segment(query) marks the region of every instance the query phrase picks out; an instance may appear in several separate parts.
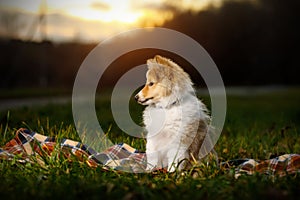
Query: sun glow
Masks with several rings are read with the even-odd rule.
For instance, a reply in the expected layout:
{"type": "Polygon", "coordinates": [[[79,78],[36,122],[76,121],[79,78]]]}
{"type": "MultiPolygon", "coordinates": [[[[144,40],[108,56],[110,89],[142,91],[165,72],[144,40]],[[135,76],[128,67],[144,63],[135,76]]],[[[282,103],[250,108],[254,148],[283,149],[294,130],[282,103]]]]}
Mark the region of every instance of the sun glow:
{"type": "MultiPolygon", "coordinates": [[[[183,0],[179,1],[161,0],[84,0],[71,0],[67,1],[55,0],[26,0],[26,3],[18,0],[0,0],[0,15],[2,10],[4,10],[3,15],[6,13],[8,19],[11,16],[22,16],[20,17],[11,18],[11,23],[7,25],[0,22],[0,35],[11,37],[13,35],[19,35],[15,37],[25,38],[28,37],[28,29],[32,27],[33,21],[39,18],[39,15],[44,14],[47,28],[47,37],[54,40],[61,41],[66,40],[97,41],[110,35],[131,29],[140,27],[159,26],[163,25],[167,21],[172,20],[176,14],[176,10],[180,12],[191,11],[198,11],[204,8],[210,2],[220,3],[224,0],[183,0]],[[25,28],[15,29],[12,31],[6,26],[17,27],[18,19],[22,19],[22,23],[25,28]]],[[[37,40],[39,38],[32,38],[37,40]]]]}
{"type": "Polygon", "coordinates": [[[101,11],[90,9],[71,9],[67,11],[66,10],[66,14],[85,20],[96,21],[100,21],[109,23],[110,22],[115,22],[128,23],[128,24],[137,22],[140,17],[142,16],[142,12],[129,12],[129,11],[116,8],[114,8],[108,11],[101,11]]]}
{"type": "Polygon", "coordinates": [[[112,1],[103,3],[86,4],[86,6],[78,6],[70,7],[64,10],[65,14],[85,20],[94,21],[100,21],[108,23],[113,22],[118,22],[127,24],[131,24],[136,23],[143,14],[141,11],[136,10],[132,10],[129,6],[128,2],[124,1],[118,1],[120,2],[112,1]]]}

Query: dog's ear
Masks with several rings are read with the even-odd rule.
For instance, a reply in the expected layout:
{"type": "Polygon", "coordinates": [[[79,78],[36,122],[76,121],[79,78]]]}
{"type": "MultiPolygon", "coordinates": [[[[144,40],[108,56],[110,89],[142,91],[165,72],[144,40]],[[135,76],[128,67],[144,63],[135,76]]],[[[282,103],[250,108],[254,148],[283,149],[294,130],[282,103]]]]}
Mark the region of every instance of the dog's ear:
{"type": "Polygon", "coordinates": [[[155,62],[161,65],[166,66],[171,66],[171,62],[172,62],[170,59],[163,57],[159,55],[156,55],[153,60],[155,60],[155,62]]]}
{"type": "Polygon", "coordinates": [[[156,57],[147,60],[147,65],[149,70],[153,68],[156,68],[160,66],[160,65],[164,65],[158,61],[157,56],[154,56],[156,57]]]}
{"type": "Polygon", "coordinates": [[[156,66],[158,64],[153,60],[155,59],[148,59],[147,61],[147,65],[149,70],[156,66]]]}
{"type": "Polygon", "coordinates": [[[159,55],[154,56],[156,57],[147,60],[148,69],[152,69],[150,68],[161,66],[159,65],[166,66],[170,66],[169,63],[169,59],[166,58],[159,55]]]}

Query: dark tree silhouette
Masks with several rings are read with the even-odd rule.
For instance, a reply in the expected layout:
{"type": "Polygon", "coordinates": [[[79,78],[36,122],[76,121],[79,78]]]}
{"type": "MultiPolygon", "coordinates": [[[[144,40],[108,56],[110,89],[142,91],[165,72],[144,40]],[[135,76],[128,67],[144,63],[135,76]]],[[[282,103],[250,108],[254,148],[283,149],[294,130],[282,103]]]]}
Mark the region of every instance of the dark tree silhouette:
{"type": "Polygon", "coordinates": [[[221,71],[224,79],[227,84],[299,84],[299,79],[297,75],[300,71],[296,59],[299,52],[299,26],[297,20],[299,16],[300,2],[295,0],[289,0],[285,1],[277,0],[262,0],[255,4],[250,1],[225,1],[221,8],[214,8],[194,14],[189,12],[185,13],[178,13],[172,21],[167,22],[164,26],[170,28],[183,32],[197,40],[200,44],[204,46],[214,59],[221,71]]]}
{"type": "MultiPolygon", "coordinates": [[[[211,8],[197,13],[191,12],[176,11],[174,7],[168,9],[174,9],[175,17],[170,21],[166,22],[163,26],[185,33],[199,42],[209,53],[216,63],[220,70],[226,85],[259,85],[282,84],[293,85],[300,84],[298,59],[300,42],[299,38],[300,34],[299,22],[300,0],[259,0],[254,3],[250,1],[238,1],[228,0],[219,8],[211,8]]],[[[78,68],[85,57],[95,45],[71,44],[65,44],[55,45],[48,42],[40,43],[24,42],[12,40],[8,41],[0,40],[0,72],[2,76],[0,83],[0,88],[23,87],[34,87],[38,85],[39,67],[40,60],[39,53],[43,47],[47,49],[47,68],[46,75],[49,87],[72,87],[78,68]]],[[[139,64],[143,64],[147,58],[151,57],[158,51],[148,50],[132,52],[121,57],[112,64],[103,77],[103,84],[107,86],[113,85],[119,77],[129,69],[139,64]],[[114,66],[125,66],[122,70],[114,66]]],[[[196,81],[200,80],[198,84],[202,83],[200,79],[186,62],[172,54],[163,52],[165,56],[170,56],[181,64],[185,65],[196,81]]]]}

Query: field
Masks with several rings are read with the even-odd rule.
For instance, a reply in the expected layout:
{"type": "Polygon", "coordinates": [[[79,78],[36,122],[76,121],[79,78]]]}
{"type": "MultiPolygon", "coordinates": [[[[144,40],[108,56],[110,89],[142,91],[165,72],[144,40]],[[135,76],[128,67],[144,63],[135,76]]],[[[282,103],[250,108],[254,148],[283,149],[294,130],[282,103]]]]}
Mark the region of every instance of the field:
{"type": "MultiPolygon", "coordinates": [[[[229,170],[219,169],[215,164],[207,165],[201,164],[195,167],[193,172],[180,173],[176,172],[171,174],[159,172],[148,174],[136,174],[113,171],[104,171],[100,168],[93,169],[80,162],[71,162],[52,156],[45,167],[41,167],[37,164],[24,164],[4,160],[0,162],[0,178],[1,182],[0,193],[0,199],[39,199],[54,198],[75,199],[79,198],[96,199],[104,198],[115,199],[258,199],[296,199],[300,194],[300,174],[289,175],[284,177],[273,177],[261,174],[257,174],[250,176],[244,175],[235,180],[233,173],[233,169],[229,170]]],[[[227,115],[224,128],[215,148],[221,161],[242,158],[268,159],[272,156],[276,156],[286,153],[300,153],[300,88],[290,88],[289,89],[269,91],[260,93],[249,90],[247,94],[233,93],[228,93],[227,115]]],[[[14,137],[15,131],[21,127],[25,127],[45,135],[79,140],[72,119],[71,104],[56,105],[52,104],[30,108],[26,107],[5,111],[0,111],[0,142],[1,146],[14,137]]],[[[101,117],[100,124],[107,135],[114,143],[125,142],[138,149],[145,150],[145,140],[131,137],[119,130],[112,117],[109,108],[109,95],[101,95],[96,102],[96,110],[102,109],[97,114],[101,117]]],[[[131,101],[130,106],[132,117],[137,123],[141,123],[141,114],[143,107],[131,101]]],[[[200,95],[205,103],[209,105],[209,97],[205,95],[200,95]]],[[[14,98],[19,94],[13,94],[14,98]]]]}

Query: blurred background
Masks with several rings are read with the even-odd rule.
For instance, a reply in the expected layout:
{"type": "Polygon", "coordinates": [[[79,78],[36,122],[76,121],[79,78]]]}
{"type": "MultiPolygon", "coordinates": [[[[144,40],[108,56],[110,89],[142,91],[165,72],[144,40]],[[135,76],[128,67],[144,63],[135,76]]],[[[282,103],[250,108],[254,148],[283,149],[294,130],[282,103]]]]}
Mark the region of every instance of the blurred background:
{"type": "MultiPolygon", "coordinates": [[[[214,60],[220,71],[226,86],[292,86],[299,85],[300,81],[299,75],[300,69],[298,60],[300,39],[299,18],[300,1],[296,0],[182,0],[175,1],[167,0],[124,0],[120,1],[108,0],[68,0],[64,1],[56,0],[28,0],[24,1],[14,0],[0,0],[0,75],[0,91],[10,91],[25,88],[40,88],[44,91],[50,92],[55,88],[60,88],[70,92],[78,69],[84,59],[92,49],[104,39],[117,33],[135,28],[152,26],[170,28],[186,34],[200,43],[208,52],[214,60]]],[[[143,63],[159,51],[146,49],[128,53],[120,57],[107,71],[100,84],[107,86],[113,86],[116,80],[129,68],[143,63]],[[113,65],[119,66],[121,62],[124,70],[117,69],[113,65]]],[[[201,85],[201,78],[192,74],[193,81],[201,85]]],[[[177,62],[176,55],[172,56],[169,52],[163,52],[164,55],[170,55],[177,62]]]]}

